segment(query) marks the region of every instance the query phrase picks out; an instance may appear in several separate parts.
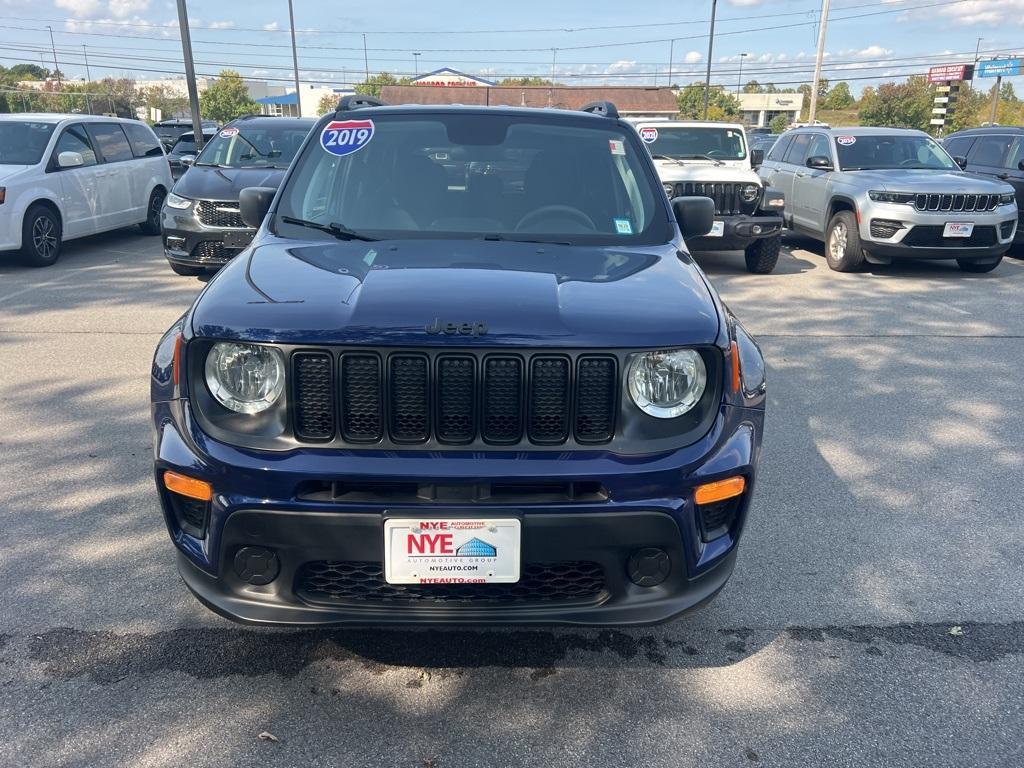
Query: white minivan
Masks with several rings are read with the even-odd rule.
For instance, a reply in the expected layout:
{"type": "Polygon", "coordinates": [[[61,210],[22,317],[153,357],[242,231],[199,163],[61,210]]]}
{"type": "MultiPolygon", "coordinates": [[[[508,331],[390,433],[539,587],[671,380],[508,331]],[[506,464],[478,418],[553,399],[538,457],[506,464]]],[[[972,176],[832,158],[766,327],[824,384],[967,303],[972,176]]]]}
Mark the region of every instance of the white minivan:
{"type": "Polygon", "coordinates": [[[0,251],[20,250],[25,261],[32,266],[49,266],[59,258],[63,241],[136,224],[147,234],[160,234],[160,210],[173,181],[161,143],[148,125],[138,121],[103,116],[25,113],[0,115],[0,251]]]}

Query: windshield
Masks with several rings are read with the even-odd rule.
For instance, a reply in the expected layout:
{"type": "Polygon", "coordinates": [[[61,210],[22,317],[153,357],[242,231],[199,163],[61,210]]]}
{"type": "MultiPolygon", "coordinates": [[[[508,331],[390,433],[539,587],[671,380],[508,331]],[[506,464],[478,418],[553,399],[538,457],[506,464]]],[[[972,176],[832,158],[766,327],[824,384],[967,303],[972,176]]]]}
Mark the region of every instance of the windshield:
{"type": "Polygon", "coordinates": [[[699,159],[703,156],[719,160],[743,160],[746,156],[746,149],[742,131],[719,127],[682,127],[649,126],[640,128],[640,133],[652,155],[659,155],[675,159],[695,158],[699,159]]]}
{"type": "Polygon", "coordinates": [[[20,121],[1,121],[0,126],[0,165],[34,165],[40,162],[55,128],[55,123],[20,121]]]}
{"type": "MultiPolygon", "coordinates": [[[[197,153],[194,134],[191,133],[183,135],[177,140],[169,154],[176,156],[192,154],[193,155],[197,153]]],[[[212,134],[204,134],[204,141],[209,142],[212,138],[212,134]]]]}
{"type": "Polygon", "coordinates": [[[898,135],[878,135],[836,136],[835,141],[841,170],[909,169],[961,170],[948,154],[930,137],[919,135],[898,135]]]}
{"type": "Polygon", "coordinates": [[[521,240],[565,243],[648,244],[669,242],[671,235],[660,186],[650,172],[635,134],[607,121],[554,118],[550,115],[488,114],[385,115],[372,119],[333,120],[323,126],[297,163],[282,193],[274,229],[293,236],[398,238],[445,237],[521,240]]]}
{"type": "Polygon", "coordinates": [[[258,167],[268,167],[287,168],[309,131],[309,127],[293,124],[270,125],[264,123],[258,126],[240,124],[224,128],[215,135],[204,148],[197,159],[197,164],[204,164],[235,168],[258,167]]]}

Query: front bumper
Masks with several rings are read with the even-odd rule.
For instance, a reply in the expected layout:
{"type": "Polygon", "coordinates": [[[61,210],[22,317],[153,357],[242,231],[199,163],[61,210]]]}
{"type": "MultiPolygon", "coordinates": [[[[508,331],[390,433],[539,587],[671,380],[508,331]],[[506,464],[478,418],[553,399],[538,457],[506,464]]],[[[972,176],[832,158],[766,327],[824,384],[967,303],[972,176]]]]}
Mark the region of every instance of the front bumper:
{"type": "Polygon", "coordinates": [[[725,216],[716,215],[715,222],[722,222],[723,231],[721,236],[706,236],[687,240],[687,245],[694,251],[741,250],[756,240],[780,235],[783,227],[782,216],[769,214],[755,216],[742,214],[743,215],[725,216]]]}
{"type": "Polygon", "coordinates": [[[180,210],[164,206],[161,216],[162,236],[165,256],[169,262],[183,266],[215,269],[221,267],[246,247],[255,235],[256,229],[214,227],[203,224],[192,209],[180,210]]]}
{"type": "Polygon", "coordinates": [[[232,619],[261,624],[507,623],[524,624],[646,624],[668,620],[705,602],[724,586],[731,572],[753,490],[764,411],[724,405],[710,432],[695,444],[673,452],[643,457],[620,457],[606,451],[461,453],[348,451],[303,449],[280,455],[241,450],[210,440],[189,418],[187,404],[155,403],[157,483],[168,529],[178,551],[179,573],[196,596],[212,609],[232,619]],[[522,563],[526,564],[585,562],[599,565],[604,578],[600,591],[583,597],[498,603],[475,599],[386,601],[373,594],[357,599],[324,600],[302,589],[308,562],[381,563],[383,556],[383,519],[407,515],[447,517],[463,516],[518,517],[522,525],[522,563]],[[559,478],[600,481],[607,496],[580,502],[534,503],[505,500],[501,503],[389,503],[383,499],[341,503],[309,500],[298,491],[305,482],[348,478],[375,481],[402,480],[437,486],[485,480],[549,482],[559,478]],[[695,485],[740,473],[749,481],[729,529],[704,542],[692,492],[695,485]],[[160,477],[166,469],[209,481],[214,488],[205,538],[197,538],[184,531],[160,477]],[[249,584],[236,570],[235,557],[241,548],[257,546],[274,551],[280,569],[268,584],[249,584]],[[640,587],[629,578],[627,562],[638,550],[654,547],[667,553],[670,569],[662,584],[640,587]],[[184,435],[176,424],[189,424],[184,435]]]}
{"type": "Polygon", "coordinates": [[[945,259],[991,259],[1002,255],[1011,247],[1017,235],[1017,211],[1013,206],[984,213],[964,212],[919,212],[907,205],[889,204],[872,202],[861,212],[859,232],[862,246],[870,255],[885,258],[940,260],[945,259]],[[970,238],[952,238],[942,237],[946,222],[967,222],[975,224],[970,238]],[[893,232],[891,224],[898,224],[899,228],[893,232]]]}

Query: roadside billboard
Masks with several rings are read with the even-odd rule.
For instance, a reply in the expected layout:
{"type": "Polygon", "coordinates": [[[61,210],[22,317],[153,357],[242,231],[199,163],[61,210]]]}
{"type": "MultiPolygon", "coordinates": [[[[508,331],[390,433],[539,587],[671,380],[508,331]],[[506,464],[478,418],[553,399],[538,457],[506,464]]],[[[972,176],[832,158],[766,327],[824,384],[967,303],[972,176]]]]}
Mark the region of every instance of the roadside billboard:
{"type": "Polygon", "coordinates": [[[999,59],[987,60],[978,62],[976,73],[977,77],[1004,77],[1017,76],[1021,74],[1022,64],[1022,58],[1010,58],[1008,59],[999,59]]]}
{"type": "Polygon", "coordinates": [[[974,65],[960,64],[953,65],[942,65],[931,67],[928,73],[928,79],[929,83],[956,82],[959,81],[970,80],[973,74],[974,65]]]}

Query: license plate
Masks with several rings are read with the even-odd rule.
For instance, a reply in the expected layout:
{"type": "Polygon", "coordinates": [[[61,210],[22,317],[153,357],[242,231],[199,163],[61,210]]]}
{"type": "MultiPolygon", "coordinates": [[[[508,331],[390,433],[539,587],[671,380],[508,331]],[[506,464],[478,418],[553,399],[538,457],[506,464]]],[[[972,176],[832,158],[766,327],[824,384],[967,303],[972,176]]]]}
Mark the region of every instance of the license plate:
{"type": "Polygon", "coordinates": [[[962,222],[946,222],[944,228],[943,237],[952,238],[967,238],[972,236],[974,224],[962,222]]]}
{"type": "Polygon", "coordinates": [[[724,237],[724,221],[714,221],[712,228],[707,235],[709,237],[724,237]]]}
{"type": "Polygon", "coordinates": [[[519,518],[484,519],[389,518],[384,521],[384,565],[386,582],[393,584],[435,584],[516,583],[520,577],[521,528],[519,518]]]}
{"type": "Polygon", "coordinates": [[[238,233],[226,233],[224,236],[224,246],[233,249],[239,249],[244,248],[250,244],[253,238],[253,233],[247,232],[240,232],[238,233]]]}

